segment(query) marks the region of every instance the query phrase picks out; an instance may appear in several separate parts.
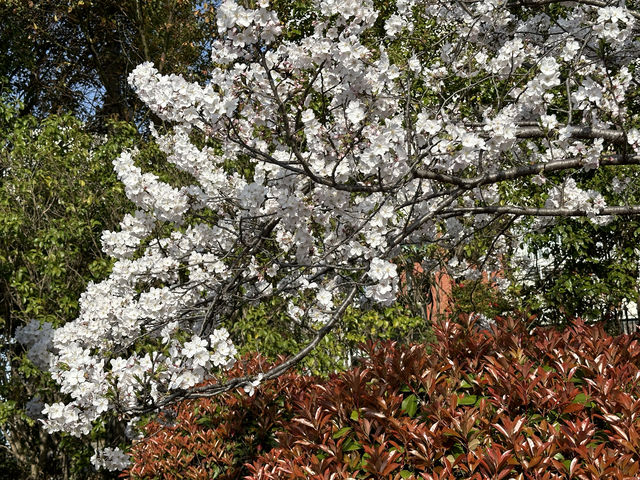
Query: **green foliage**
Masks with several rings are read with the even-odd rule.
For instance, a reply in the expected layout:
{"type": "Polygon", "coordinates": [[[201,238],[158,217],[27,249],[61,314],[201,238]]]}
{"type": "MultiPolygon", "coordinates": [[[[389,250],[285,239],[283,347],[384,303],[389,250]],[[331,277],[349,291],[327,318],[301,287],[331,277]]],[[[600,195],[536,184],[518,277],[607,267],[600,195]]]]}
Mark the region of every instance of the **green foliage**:
{"type": "Polygon", "coordinates": [[[457,316],[457,314],[470,314],[474,313],[481,314],[489,318],[504,314],[513,310],[513,303],[508,297],[501,293],[495,284],[485,278],[474,280],[468,280],[461,283],[454,284],[452,288],[452,302],[453,308],[452,315],[457,316]]]}
{"type": "MultiPolygon", "coordinates": [[[[431,332],[424,319],[410,314],[406,308],[401,306],[365,310],[349,307],[340,324],[324,338],[319,346],[301,362],[301,368],[315,375],[325,375],[344,368],[349,360],[357,358],[360,353],[359,345],[369,340],[394,340],[406,343],[412,341],[427,341],[431,338],[431,332]]],[[[307,324],[292,322],[281,299],[274,299],[268,304],[264,303],[255,307],[249,307],[236,318],[230,319],[226,327],[237,345],[241,347],[240,354],[258,351],[267,358],[274,359],[281,355],[293,355],[303,348],[315,333],[318,327],[307,324]]]]}
{"type": "Polygon", "coordinates": [[[51,403],[61,399],[52,380],[25,357],[21,346],[9,342],[17,327],[33,319],[59,326],[78,315],[78,300],[88,282],[103,279],[111,269],[112,261],[101,253],[100,237],[103,230],[116,228],[124,213],[130,209],[121,185],[114,174],[111,162],[124,147],[145,146],[134,129],[126,124],[112,124],[110,137],[105,138],[89,133],[81,122],[70,116],[51,116],[41,121],[29,116],[19,116],[14,106],[3,103],[0,107],[0,258],[0,326],[4,345],[0,360],[0,422],[2,433],[9,441],[13,460],[0,464],[0,476],[10,477],[9,471],[19,465],[22,478],[62,478],[65,474],[75,478],[90,478],[92,474],[88,459],[91,454],[90,446],[73,438],[59,435],[48,436],[41,431],[40,425],[24,413],[25,404],[37,393],[43,401],[51,403]]]}
{"type": "Polygon", "coordinates": [[[15,327],[28,319],[33,318],[59,325],[77,314],[77,301],[87,282],[105,277],[111,264],[100,252],[100,233],[106,228],[114,228],[126,209],[121,183],[117,181],[110,162],[122,148],[132,146],[134,137],[132,130],[122,125],[116,126],[108,141],[102,141],[83,131],[80,123],[72,117],[52,116],[39,123],[31,116],[17,119],[11,131],[5,133],[0,154],[3,174],[0,192],[0,210],[4,211],[0,219],[0,259],[3,287],[7,293],[3,301],[3,319],[10,333],[15,327]]]}
{"type": "MultiPolygon", "coordinates": [[[[543,231],[532,230],[524,239],[536,261],[521,271],[524,276],[514,292],[522,309],[537,315],[540,320],[555,323],[563,323],[568,318],[580,317],[590,320],[605,320],[611,332],[615,332],[619,321],[627,315],[628,304],[636,302],[639,297],[640,287],[638,274],[640,266],[640,251],[637,246],[637,240],[640,233],[640,221],[632,218],[613,218],[608,224],[598,225],[586,219],[561,219],[543,231]]],[[[602,189],[608,204],[634,204],[640,200],[640,170],[636,166],[615,169],[603,167],[595,171],[575,173],[575,177],[582,189],[602,189]]]]}
{"type": "Polygon", "coordinates": [[[639,225],[637,221],[615,221],[605,226],[596,226],[588,222],[565,221],[543,234],[537,235],[532,241],[533,251],[541,256],[541,261],[550,263],[541,268],[542,273],[535,277],[533,285],[523,285],[520,291],[525,298],[525,303],[534,312],[539,311],[555,323],[559,317],[580,317],[588,319],[613,321],[622,318],[627,300],[635,301],[638,295],[638,279],[639,253],[636,248],[639,225]]]}
{"type": "Polygon", "coordinates": [[[312,8],[313,2],[309,0],[276,0],[271,2],[271,7],[278,15],[278,17],[285,26],[284,38],[288,40],[296,40],[313,33],[313,21],[314,17],[312,8]]]}

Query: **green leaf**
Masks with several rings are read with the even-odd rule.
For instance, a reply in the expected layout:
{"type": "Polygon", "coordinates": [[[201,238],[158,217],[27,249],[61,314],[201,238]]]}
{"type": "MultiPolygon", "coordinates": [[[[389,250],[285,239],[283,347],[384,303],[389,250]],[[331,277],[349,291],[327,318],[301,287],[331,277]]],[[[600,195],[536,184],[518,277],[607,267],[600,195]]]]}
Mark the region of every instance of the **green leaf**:
{"type": "Polygon", "coordinates": [[[208,416],[202,416],[196,420],[196,423],[200,425],[205,425],[209,426],[211,423],[211,418],[208,416]]]}
{"type": "Polygon", "coordinates": [[[334,439],[338,439],[342,437],[348,433],[352,430],[352,428],[348,426],[340,428],[336,433],[333,434],[332,438],[334,439]]]}
{"type": "Polygon", "coordinates": [[[590,399],[587,395],[583,393],[578,393],[574,398],[572,402],[573,403],[577,403],[585,405],[589,403],[590,403],[590,399]]]}
{"type": "Polygon", "coordinates": [[[405,411],[408,416],[414,417],[417,411],[418,405],[418,398],[413,394],[403,400],[402,405],[402,410],[405,411]]]}
{"type": "Polygon", "coordinates": [[[478,399],[478,395],[464,395],[466,396],[459,397],[458,400],[458,405],[475,405],[478,399]]]}
{"type": "Polygon", "coordinates": [[[359,443],[355,440],[351,438],[347,438],[343,444],[342,449],[343,452],[348,452],[357,450],[361,449],[361,444],[359,443]]]}

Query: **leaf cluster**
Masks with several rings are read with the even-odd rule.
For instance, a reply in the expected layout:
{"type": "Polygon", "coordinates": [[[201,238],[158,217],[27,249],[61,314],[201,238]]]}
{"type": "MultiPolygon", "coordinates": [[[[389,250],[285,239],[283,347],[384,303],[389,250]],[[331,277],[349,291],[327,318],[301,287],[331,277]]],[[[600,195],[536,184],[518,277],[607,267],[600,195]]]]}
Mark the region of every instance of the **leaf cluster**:
{"type": "MultiPolygon", "coordinates": [[[[302,360],[300,367],[305,371],[324,376],[336,370],[340,370],[362,354],[360,347],[362,343],[372,340],[394,340],[406,343],[410,341],[428,341],[432,338],[430,329],[423,318],[411,314],[408,309],[400,305],[390,307],[364,310],[352,307],[348,308],[340,324],[327,335],[313,352],[302,360]]],[[[293,322],[287,314],[282,301],[276,298],[268,303],[263,303],[258,306],[245,308],[241,315],[232,319],[225,325],[240,350],[241,354],[258,351],[268,359],[275,360],[279,355],[292,356],[304,347],[316,332],[316,327],[309,324],[293,322]]]]}
{"type": "MultiPolygon", "coordinates": [[[[463,316],[458,322],[444,321],[435,326],[436,342],[427,349],[425,345],[402,346],[396,343],[368,343],[368,357],[358,367],[322,380],[292,372],[260,387],[252,398],[244,393],[228,393],[218,398],[185,402],[175,409],[169,426],[156,421],[147,426],[147,436],[133,447],[134,466],[127,472],[130,478],[242,478],[283,479],[376,478],[394,480],[404,479],[511,478],[534,479],[637,479],[640,447],[640,392],[636,381],[640,349],[637,336],[611,337],[600,327],[577,322],[563,332],[548,327],[527,331],[522,321],[498,318],[493,330],[478,330],[473,319],[463,316]]],[[[238,366],[241,372],[254,374],[268,367],[261,358],[251,357],[238,366]]]]}
{"type": "MultiPolygon", "coordinates": [[[[538,316],[540,321],[562,325],[568,318],[580,318],[606,321],[610,330],[615,333],[619,321],[634,313],[629,311],[630,302],[637,301],[639,289],[638,278],[640,252],[637,248],[637,239],[640,232],[640,224],[635,217],[625,218],[614,218],[608,223],[599,225],[585,219],[557,219],[554,224],[543,230],[531,229],[523,238],[533,261],[518,272],[521,277],[514,290],[519,300],[520,308],[538,316]]],[[[608,203],[615,204],[632,204],[640,200],[638,185],[638,167],[630,166],[623,169],[601,168],[596,171],[577,172],[576,177],[583,189],[592,189],[603,192],[608,203]]]]}

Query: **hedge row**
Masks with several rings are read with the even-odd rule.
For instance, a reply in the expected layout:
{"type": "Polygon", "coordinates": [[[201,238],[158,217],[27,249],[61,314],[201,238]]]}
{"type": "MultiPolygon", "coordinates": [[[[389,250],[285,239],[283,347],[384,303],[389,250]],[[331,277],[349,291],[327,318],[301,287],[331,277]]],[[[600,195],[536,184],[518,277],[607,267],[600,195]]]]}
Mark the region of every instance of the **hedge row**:
{"type": "MultiPolygon", "coordinates": [[[[640,477],[640,346],[637,336],[610,337],[600,328],[577,322],[562,332],[551,329],[526,330],[521,322],[500,318],[492,330],[477,331],[472,320],[461,318],[458,322],[446,321],[434,327],[437,340],[433,345],[368,344],[367,357],[358,367],[323,380],[291,372],[259,388],[253,397],[237,391],[217,398],[186,402],[175,408],[175,418],[153,422],[147,426],[147,436],[133,448],[134,465],[127,475],[136,479],[336,479],[376,478],[381,479],[631,479],[640,477]]],[[[259,372],[269,366],[259,357],[240,362],[234,374],[259,372]]]]}

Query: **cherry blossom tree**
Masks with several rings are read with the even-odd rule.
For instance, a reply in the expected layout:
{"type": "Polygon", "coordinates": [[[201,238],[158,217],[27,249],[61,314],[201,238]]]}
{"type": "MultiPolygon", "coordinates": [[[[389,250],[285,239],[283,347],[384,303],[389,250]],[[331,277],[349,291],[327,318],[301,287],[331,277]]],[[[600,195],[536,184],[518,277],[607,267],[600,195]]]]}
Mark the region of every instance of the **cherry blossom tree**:
{"type": "MultiPolygon", "coordinates": [[[[137,66],[128,79],[140,98],[172,128],[154,134],[159,147],[188,180],[178,187],[136,166],[136,151],[126,151],[113,163],[136,212],[124,217],[118,231],[103,232],[103,249],[116,260],[109,278],[89,286],[82,296],[80,317],[59,329],[32,324],[19,331],[16,338],[28,346],[33,360],[49,369],[70,401],[43,406],[47,429],[82,435],[108,415],[131,420],[184,399],[210,396],[241,387],[251,394],[258,383],[278,376],[308,354],[339,321],[349,305],[393,304],[401,287],[396,260],[406,246],[455,243],[499,222],[517,229],[523,217],[537,217],[532,228],[543,228],[557,216],[582,216],[601,224],[618,215],[638,215],[640,205],[610,204],[601,192],[580,187],[579,173],[639,164],[640,135],[636,101],[639,13],[632,8],[600,2],[399,0],[382,14],[367,0],[318,0],[309,14],[313,32],[292,40],[266,0],[251,7],[228,0],[219,5],[209,81],[201,86],[176,75],[161,75],[150,62],[137,66]],[[262,303],[276,296],[287,301],[290,322],[307,322],[315,331],[307,347],[259,377],[226,378],[237,351],[222,323],[243,305],[262,303]],[[218,381],[199,387],[201,381],[213,377],[218,381]]],[[[483,269],[497,268],[512,245],[497,235],[482,260],[483,269]]],[[[123,468],[127,455],[110,448],[95,455],[96,466],[123,468]]],[[[451,258],[451,264],[473,276],[479,273],[463,261],[451,258]]],[[[624,169],[620,174],[637,176],[638,170],[624,169]]]]}

